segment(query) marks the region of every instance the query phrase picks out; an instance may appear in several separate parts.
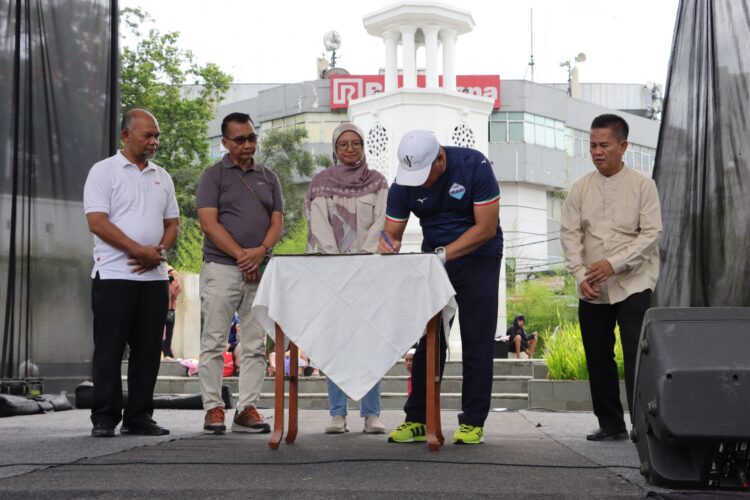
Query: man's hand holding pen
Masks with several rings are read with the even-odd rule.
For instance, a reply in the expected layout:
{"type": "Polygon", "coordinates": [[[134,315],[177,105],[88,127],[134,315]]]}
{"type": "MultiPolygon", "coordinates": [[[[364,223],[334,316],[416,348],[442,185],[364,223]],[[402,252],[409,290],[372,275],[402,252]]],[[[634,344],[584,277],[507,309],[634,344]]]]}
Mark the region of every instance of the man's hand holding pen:
{"type": "Polygon", "coordinates": [[[381,231],[380,236],[378,247],[378,252],[382,254],[386,254],[399,253],[401,246],[401,241],[395,240],[394,236],[390,234],[385,231],[381,231]]]}

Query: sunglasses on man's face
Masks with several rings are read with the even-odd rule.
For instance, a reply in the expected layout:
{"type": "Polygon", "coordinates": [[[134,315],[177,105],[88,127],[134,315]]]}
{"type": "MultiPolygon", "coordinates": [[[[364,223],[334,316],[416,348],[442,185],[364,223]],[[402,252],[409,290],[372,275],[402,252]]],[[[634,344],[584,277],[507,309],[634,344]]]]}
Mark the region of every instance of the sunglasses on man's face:
{"type": "Polygon", "coordinates": [[[247,136],[239,136],[232,138],[227,138],[227,139],[232,141],[238,145],[243,145],[248,141],[252,143],[257,142],[258,136],[257,134],[253,133],[247,136]]]}

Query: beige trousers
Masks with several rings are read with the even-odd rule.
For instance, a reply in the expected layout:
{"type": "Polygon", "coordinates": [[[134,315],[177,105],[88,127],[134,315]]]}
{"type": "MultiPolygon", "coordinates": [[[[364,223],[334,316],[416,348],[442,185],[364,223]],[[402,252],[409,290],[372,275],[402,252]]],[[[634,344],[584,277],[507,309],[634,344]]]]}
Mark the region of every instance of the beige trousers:
{"type": "Polygon", "coordinates": [[[240,328],[238,339],[241,345],[238,408],[256,404],[259,399],[266,366],[266,334],[250,311],[258,287],[258,283],[246,283],[238,266],[204,262],[200,278],[200,293],[203,324],[199,365],[199,378],[204,409],[208,410],[215,407],[225,407],[221,397],[221,389],[223,377],[223,354],[226,350],[233,313],[237,311],[240,318],[240,328]]]}

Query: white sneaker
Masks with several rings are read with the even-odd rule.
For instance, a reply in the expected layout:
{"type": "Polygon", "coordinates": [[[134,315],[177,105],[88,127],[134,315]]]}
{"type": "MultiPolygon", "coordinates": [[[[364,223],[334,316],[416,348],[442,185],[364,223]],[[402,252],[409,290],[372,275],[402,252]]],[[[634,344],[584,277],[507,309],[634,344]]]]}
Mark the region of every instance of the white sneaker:
{"type": "Polygon", "coordinates": [[[325,430],[325,434],[338,434],[348,432],[346,424],[346,420],[345,416],[333,416],[331,423],[325,430]]]}
{"type": "Polygon", "coordinates": [[[372,415],[365,417],[365,423],[363,431],[364,433],[373,434],[385,434],[385,427],[377,415],[372,415]]]}

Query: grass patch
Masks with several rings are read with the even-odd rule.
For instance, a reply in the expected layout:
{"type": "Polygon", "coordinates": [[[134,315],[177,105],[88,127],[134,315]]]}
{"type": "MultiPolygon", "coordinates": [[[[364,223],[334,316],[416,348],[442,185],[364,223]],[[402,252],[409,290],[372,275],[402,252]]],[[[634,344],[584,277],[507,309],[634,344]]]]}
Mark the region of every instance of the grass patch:
{"type": "MultiPolygon", "coordinates": [[[[547,340],[542,357],[546,362],[548,373],[548,378],[552,380],[589,380],[588,372],[580,330],[579,322],[564,321],[557,330],[552,333],[547,340]]],[[[618,370],[618,376],[621,381],[624,377],[623,353],[620,341],[619,328],[616,328],[615,359],[618,370]]]]}

